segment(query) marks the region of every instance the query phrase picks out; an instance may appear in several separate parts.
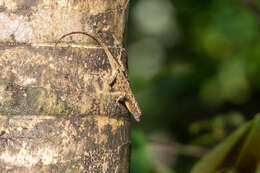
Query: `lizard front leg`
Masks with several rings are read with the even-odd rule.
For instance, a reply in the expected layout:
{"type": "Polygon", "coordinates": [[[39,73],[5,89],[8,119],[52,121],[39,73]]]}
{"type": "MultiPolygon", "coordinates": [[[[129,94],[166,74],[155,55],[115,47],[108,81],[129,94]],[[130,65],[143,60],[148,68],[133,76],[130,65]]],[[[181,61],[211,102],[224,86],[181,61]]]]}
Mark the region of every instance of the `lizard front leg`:
{"type": "Polygon", "coordinates": [[[115,71],[113,71],[111,75],[107,76],[106,79],[108,81],[107,84],[108,82],[108,87],[111,94],[112,95],[115,97],[116,97],[116,103],[123,102],[124,102],[126,97],[126,93],[125,92],[117,91],[112,91],[112,87],[114,84],[116,80],[119,73],[116,69],[115,71]]]}
{"type": "Polygon", "coordinates": [[[113,96],[114,96],[115,99],[116,97],[116,102],[117,106],[119,106],[123,103],[124,104],[126,100],[126,93],[118,91],[113,92],[109,93],[113,96]]]}
{"type": "Polygon", "coordinates": [[[124,102],[126,98],[126,93],[121,92],[117,91],[119,92],[112,92],[112,95],[117,95],[118,97],[116,101],[117,103],[122,102],[124,102]]]}

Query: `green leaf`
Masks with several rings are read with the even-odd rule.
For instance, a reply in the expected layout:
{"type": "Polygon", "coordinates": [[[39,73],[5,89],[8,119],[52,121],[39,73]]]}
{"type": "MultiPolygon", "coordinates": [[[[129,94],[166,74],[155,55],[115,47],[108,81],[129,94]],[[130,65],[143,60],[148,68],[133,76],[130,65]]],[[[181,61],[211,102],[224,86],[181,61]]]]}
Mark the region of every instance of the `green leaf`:
{"type": "Polygon", "coordinates": [[[257,114],[253,120],[247,123],[237,130],[222,143],[220,144],[214,149],[209,153],[194,166],[191,173],[259,173],[260,153],[260,114],[257,114]]]}

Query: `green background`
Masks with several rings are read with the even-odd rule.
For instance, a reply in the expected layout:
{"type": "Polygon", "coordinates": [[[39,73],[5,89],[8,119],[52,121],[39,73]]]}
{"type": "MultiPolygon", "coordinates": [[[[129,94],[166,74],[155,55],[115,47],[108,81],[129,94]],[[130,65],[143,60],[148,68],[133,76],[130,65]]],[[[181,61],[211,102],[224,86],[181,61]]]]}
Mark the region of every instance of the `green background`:
{"type": "MultiPolygon", "coordinates": [[[[132,122],[132,140],[131,173],[188,173],[205,152],[211,149],[226,138],[233,131],[252,118],[259,111],[260,91],[260,16],[240,0],[130,0],[127,36],[127,45],[129,56],[129,70],[131,85],[142,110],[143,115],[140,123],[132,122]]],[[[260,1],[253,1],[255,7],[260,9],[260,1]]]]}

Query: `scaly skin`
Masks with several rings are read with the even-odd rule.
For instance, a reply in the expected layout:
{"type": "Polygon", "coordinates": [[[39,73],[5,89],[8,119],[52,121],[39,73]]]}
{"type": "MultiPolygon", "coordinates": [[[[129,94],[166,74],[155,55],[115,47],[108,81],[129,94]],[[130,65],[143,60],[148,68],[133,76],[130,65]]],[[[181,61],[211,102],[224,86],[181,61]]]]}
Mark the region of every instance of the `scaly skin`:
{"type": "Polygon", "coordinates": [[[125,70],[123,66],[122,66],[116,61],[106,45],[104,43],[98,36],[92,33],[88,32],[82,32],[78,31],[80,32],[71,32],[62,36],[57,42],[56,44],[61,40],[66,37],[70,35],[77,34],[81,34],[86,35],[92,38],[98,42],[103,48],[108,58],[112,71],[111,81],[109,83],[110,86],[114,88],[115,91],[120,92],[120,96],[117,101],[123,101],[125,104],[130,113],[133,115],[136,120],[136,121],[140,121],[141,113],[141,111],[134,96],[129,84],[129,82],[125,74],[125,70]]]}

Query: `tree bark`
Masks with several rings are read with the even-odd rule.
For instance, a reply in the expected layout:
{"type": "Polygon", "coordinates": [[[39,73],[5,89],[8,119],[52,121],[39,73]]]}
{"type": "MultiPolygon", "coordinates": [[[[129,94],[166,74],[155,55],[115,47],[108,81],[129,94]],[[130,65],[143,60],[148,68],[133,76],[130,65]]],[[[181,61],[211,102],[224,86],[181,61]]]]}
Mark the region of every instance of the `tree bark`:
{"type": "Polygon", "coordinates": [[[55,48],[55,43],[62,35],[74,31],[88,31],[97,34],[108,46],[114,57],[119,57],[126,68],[127,53],[123,46],[124,34],[127,16],[128,0],[61,0],[57,1],[49,0],[24,0],[20,1],[6,0],[0,0],[0,140],[0,173],[17,173],[40,173],[44,172],[63,173],[77,172],[98,173],[129,173],[130,126],[129,115],[125,107],[117,103],[115,96],[106,89],[108,82],[106,76],[111,74],[111,68],[103,49],[92,39],[82,35],[72,35],[66,38],[55,48]]]}

